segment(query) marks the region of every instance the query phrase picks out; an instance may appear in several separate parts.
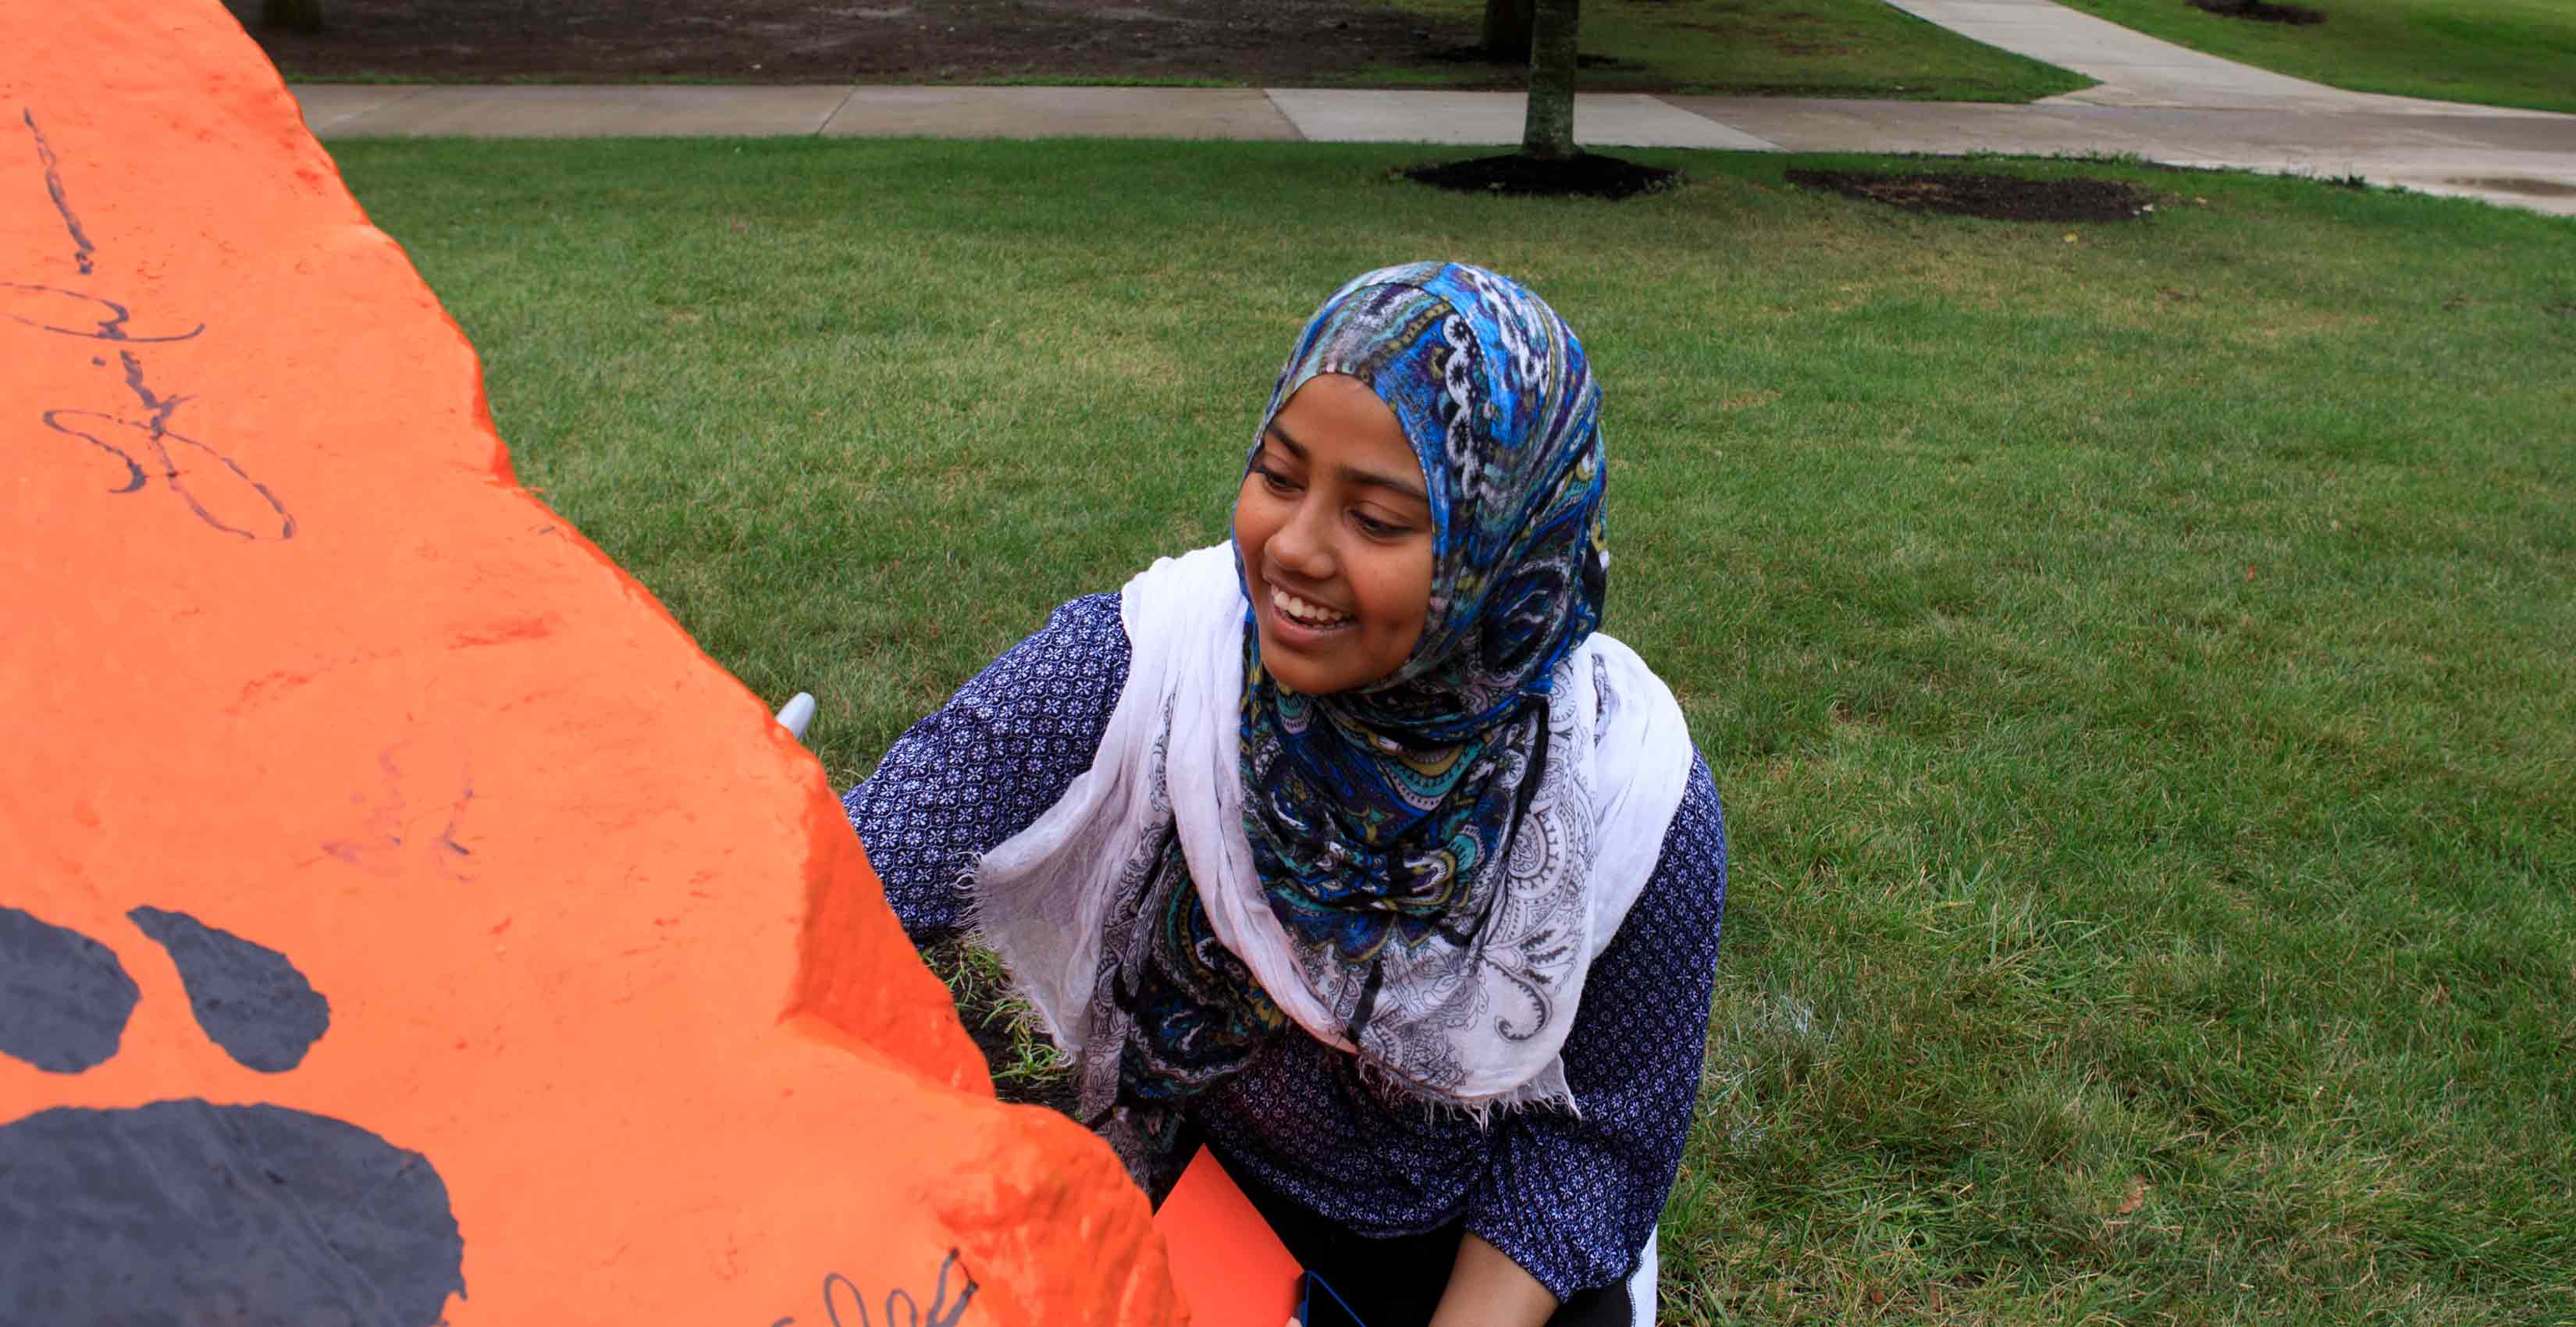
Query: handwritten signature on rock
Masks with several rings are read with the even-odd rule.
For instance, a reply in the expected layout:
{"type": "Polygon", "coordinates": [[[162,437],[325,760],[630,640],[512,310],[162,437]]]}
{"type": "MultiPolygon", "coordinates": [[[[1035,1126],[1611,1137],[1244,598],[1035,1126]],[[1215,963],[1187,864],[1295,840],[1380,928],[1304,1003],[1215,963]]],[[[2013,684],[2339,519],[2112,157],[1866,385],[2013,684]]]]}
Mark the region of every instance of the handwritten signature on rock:
{"type": "MultiPolygon", "coordinates": [[[[899,1287],[886,1292],[882,1325],[871,1321],[864,1295],[850,1279],[837,1271],[826,1275],[822,1284],[822,1304],[826,1322],[833,1327],[954,1327],[979,1288],[970,1275],[965,1275],[962,1289],[953,1307],[948,1302],[948,1279],[951,1268],[958,1264],[959,1252],[952,1247],[940,1266],[933,1301],[926,1312],[909,1292],[899,1287]],[[896,1313],[899,1299],[904,1310],[902,1317],[896,1313]]],[[[778,1318],[770,1327],[793,1327],[798,1320],[791,1316],[778,1318]]]]}
{"type": "MultiPolygon", "coordinates": [[[[129,327],[133,315],[126,305],[90,292],[34,283],[0,280],[0,315],[40,333],[112,344],[123,386],[140,406],[140,414],[66,408],[43,410],[39,419],[51,431],[85,441],[122,465],[121,479],[108,493],[120,495],[142,492],[155,476],[204,524],[241,539],[290,539],[295,534],[295,520],[275,494],[231,457],[207,442],[178,432],[171,423],[187,396],[160,393],[149,384],[139,347],[192,340],[206,331],[203,323],[183,332],[139,332],[129,327]],[[173,447],[193,452],[197,463],[182,467],[173,447]]],[[[48,193],[72,245],[76,270],[83,277],[95,276],[97,250],[70,201],[58,157],[30,108],[22,108],[22,120],[33,139],[48,193]]],[[[103,353],[90,359],[93,367],[109,367],[103,353]]]]}

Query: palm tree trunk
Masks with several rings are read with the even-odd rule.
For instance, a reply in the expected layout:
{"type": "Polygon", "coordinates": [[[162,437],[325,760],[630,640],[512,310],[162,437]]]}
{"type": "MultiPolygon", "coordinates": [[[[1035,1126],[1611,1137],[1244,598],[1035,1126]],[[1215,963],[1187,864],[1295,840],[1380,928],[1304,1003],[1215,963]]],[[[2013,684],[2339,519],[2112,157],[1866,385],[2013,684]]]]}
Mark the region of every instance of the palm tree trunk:
{"type": "Polygon", "coordinates": [[[1530,72],[1522,154],[1539,160],[1562,160],[1578,154],[1573,135],[1579,0],[1535,0],[1530,72]]]}

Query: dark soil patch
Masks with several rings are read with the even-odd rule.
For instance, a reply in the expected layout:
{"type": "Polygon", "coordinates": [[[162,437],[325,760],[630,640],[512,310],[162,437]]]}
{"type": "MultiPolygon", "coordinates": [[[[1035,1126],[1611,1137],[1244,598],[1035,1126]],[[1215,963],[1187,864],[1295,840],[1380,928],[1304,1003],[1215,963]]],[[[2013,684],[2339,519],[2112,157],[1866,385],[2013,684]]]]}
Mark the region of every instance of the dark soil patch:
{"type": "Polygon", "coordinates": [[[1471,193],[1496,193],[1511,196],[1591,197],[1614,201],[1674,187],[1680,180],[1678,172],[1593,153],[1581,153],[1560,161],[1546,161],[1513,153],[1407,168],[1399,173],[1409,180],[1443,189],[1471,193]]]}
{"type": "MultiPolygon", "coordinates": [[[[260,0],[224,1],[289,76],[315,80],[366,74],[465,82],[515,80],[613,82],[674,78],[759,83],[1207,80],[1269,86],[1311,86],[1368,65],[1411,62],[1432,50],[1473,42],[1474,28],[1352,0],[1116,0],[729,0],[724,6],[681,0],[321,0],[327,28],[311,35],[258,26],[260,0]]],[[[1516,69],[1498,72],[1498,82],[1519,83],[1516,69]]]]}
{"type": "Polygon", "coordinates": [[[1790,183],[1911,210],[1997,219],[2063,222],[2128,220],[2145,214],[2154,196],[2124,182],[2087,177],[2041,180],[1977,173],[1882,174],[1793,168],[1785,174],[1790,183]]]}
{"type": "MultiPolygon", "coordinates": [[[[1005,1102],[1043,1105],[1072,1117],[1079,1102],[1070,1073],[1048,1076],[1004,1078],[1002,1073],[1022,1060],[1021,1048],[1014,1045],[1009,993],[979,980],[950,978],[950,989],[957,1015],[994,1074],[996,1095],[1005,1102]]],[[[935,973],[953,973],[969,967],[962,957],[967,941],[952,938],[935,944],[923,953],[935,973]]]]}
{"type": "Polygon", "coordinates": [[[2276,3],[2271,0],[2190,0],[2194,7],[2221,16],[2297,26],[2317,25],[2326,21],[2327,14],[2296,4],[2276,3]]]}
{"type": "Polygon", "coordinates": [[[1071,1118],[1077,1114],[1078,1098],[1071,1076],[1004,1079],[1000,1073],[1017,1059],[1018,1051],[1010,1041],[1007,1019],[983,1016],[990,1011],[970,1011],[961,1007],[958,1014],[995,1076],[996,1096],[1005,1103],[1043,1105],[1071,1118]]]}
{"type": "Polygon", "coordinates": [[[2563,198],[2576,197],[2576,187],[2562,182],[2522,177],[2451,177],[2446,182],[2453,185],[2539,197],[2563,198]]]}

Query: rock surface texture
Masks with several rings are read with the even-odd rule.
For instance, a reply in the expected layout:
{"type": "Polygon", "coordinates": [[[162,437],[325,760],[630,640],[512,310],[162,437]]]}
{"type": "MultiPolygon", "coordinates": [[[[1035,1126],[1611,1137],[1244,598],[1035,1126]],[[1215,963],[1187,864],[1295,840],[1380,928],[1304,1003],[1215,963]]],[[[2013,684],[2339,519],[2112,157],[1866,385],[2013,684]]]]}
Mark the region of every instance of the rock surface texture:
{"type": "Polygon", "coordinates": [[[0,861],[0,1321],[446,1324],[1158,1324],[1180,1317],[1145,1203],[1096,1139],[1046,1110],[1001,1106],[943,991],[906,944],[816,762],[628,576],[516,482],[484,406],[474,354],[393,242],[369,225],[258,50],[216,0],[0,0],[0,267],[0,633],[0,861]]]}

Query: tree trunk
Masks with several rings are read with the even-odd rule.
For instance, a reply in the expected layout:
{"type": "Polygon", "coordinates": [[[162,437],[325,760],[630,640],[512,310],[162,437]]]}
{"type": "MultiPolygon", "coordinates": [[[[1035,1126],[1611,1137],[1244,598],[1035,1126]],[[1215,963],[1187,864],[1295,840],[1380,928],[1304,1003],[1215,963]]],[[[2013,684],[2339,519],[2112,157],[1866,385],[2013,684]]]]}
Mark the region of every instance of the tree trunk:
{"type": "Polygon", "coordinates": [[[1535,0],[1530,70],[1522,155],[1541,160],[1563,160],[1578,154],[1573,135],[1579,0],[1535,0]]]}
{"type": "Polygon", "coordinates": [[[1486,0],[1481,48],[1489,60],[1498,63],[1517,63],[1526,58],[1532,47],[1532,20],[1533,0],[1486,0]]]}
{"type": "Polygon", "coordinates": [[[323,0],[261,0],[260,21],[263,26],[281,28],[304,33],[315,33],[324,29],[323,0]]]}

